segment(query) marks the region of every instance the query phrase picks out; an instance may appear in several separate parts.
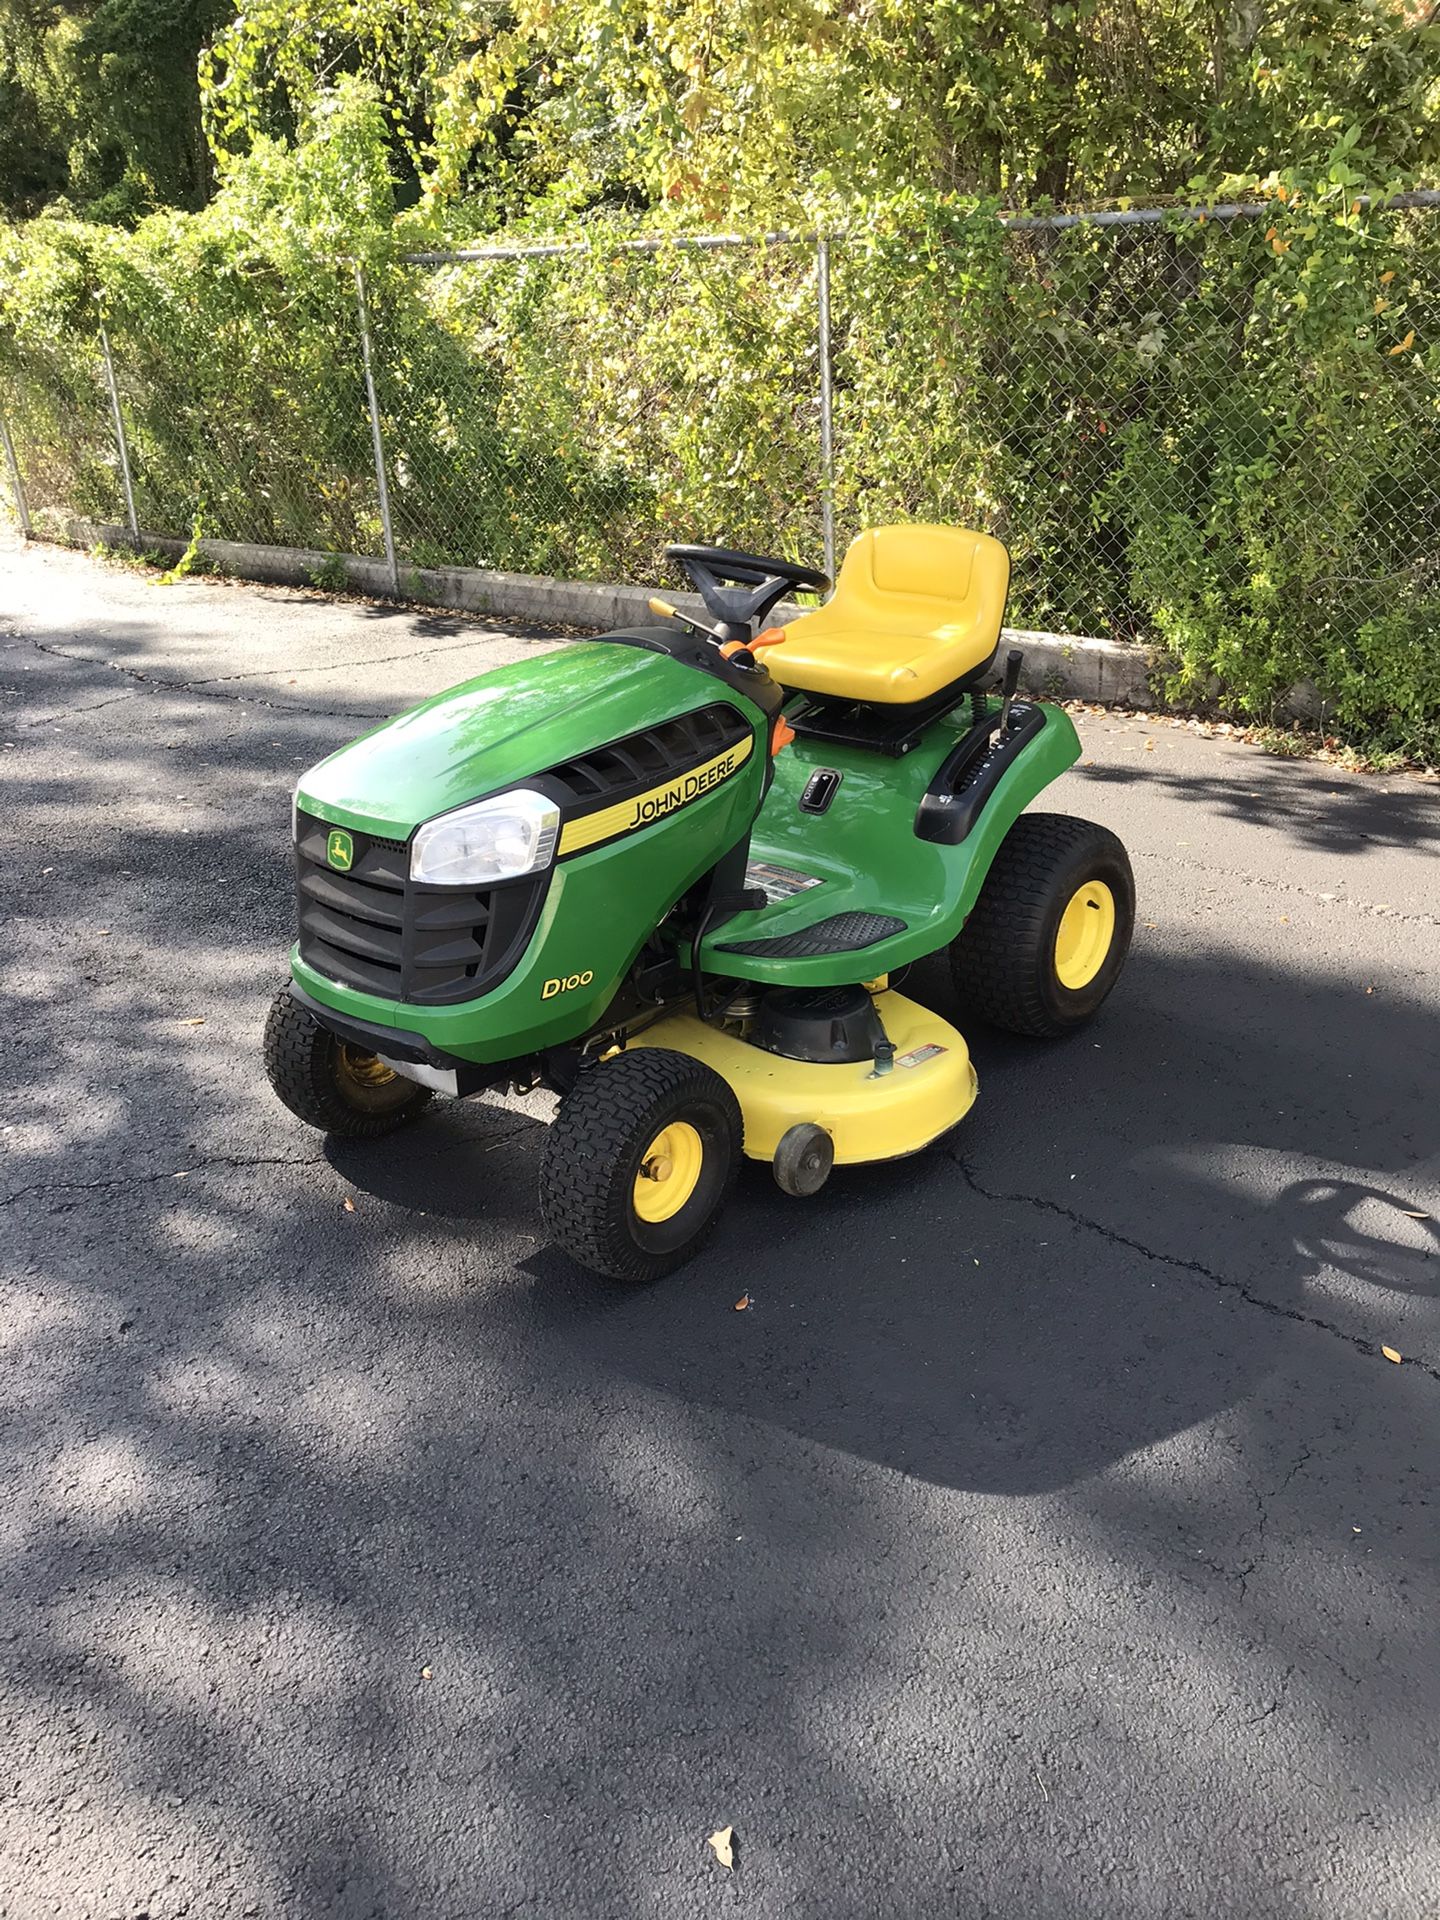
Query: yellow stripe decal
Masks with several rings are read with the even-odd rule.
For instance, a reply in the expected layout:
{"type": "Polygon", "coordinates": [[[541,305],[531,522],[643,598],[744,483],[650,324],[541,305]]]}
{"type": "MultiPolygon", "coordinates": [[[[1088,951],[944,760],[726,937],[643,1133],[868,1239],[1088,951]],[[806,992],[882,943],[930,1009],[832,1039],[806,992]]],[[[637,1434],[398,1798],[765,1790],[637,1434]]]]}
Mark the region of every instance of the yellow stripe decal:
{"type": "Polygon", "coordinates": [[[708,792],[735,773],[752,752],[753,736],[747,734],[739,742],[702,764],[668,782],[645,793],[566,823],[560,835],[559,854],[563,856],[580,852],[625,833],[645,827],[708,792]]]}

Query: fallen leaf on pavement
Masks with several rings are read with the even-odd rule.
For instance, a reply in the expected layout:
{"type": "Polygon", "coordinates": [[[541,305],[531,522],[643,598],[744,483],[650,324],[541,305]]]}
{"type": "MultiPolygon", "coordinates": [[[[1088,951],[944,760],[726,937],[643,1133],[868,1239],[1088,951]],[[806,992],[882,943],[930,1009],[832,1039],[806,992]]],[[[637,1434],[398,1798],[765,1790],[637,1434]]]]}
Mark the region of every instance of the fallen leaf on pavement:
{"type": "Polygon", "coordinates": [[[346,1196],[343,1202],[343,1207],[346,1212],[353,1213],[356,1211],[355,1204],[352,1198],[346,1196]]]}
{"type": "Polygon", "coordinates": [[[719,1863],[728,1870],[733,1868],[733,1841],[734,1831],[733,1826],[726,1826],[709,1835],[707,1843],[713,1850],[719,1863]]]}
{"type": "Polygon", "coordinates": [[[184,1019],[180,1023],[182,1026],[195,1027],[205,1024],[205,1016],[184,1019]]]}
{"type": "Polygon", "coordinates": [[[1388,1346],[1382,1346],[1381,1350],[1384,1357],[1396,1364],[1402,1364],[1402,1355],[1396,1350],[1388,1346]]]}
{"type": "Polygon", "coordinates": [[[421,1679],[428,1680],[432,1678],[432,1669],[427,1665],[421,1669],[421,1679]]]}
{"type": "Polygon", "coordinates": [[[748,1309],[750,1305],[750,1295],[746,1293],[735,1302],[734,1309],[737,1313],[748,1309]]]}
{"type": "Polygon", "coordinates": [[[1420,1211],[1402,1210],[1405,1216],[1411,1218],[1424,1220],[1431,1218],[1428,1214],[1420,1211]]]}

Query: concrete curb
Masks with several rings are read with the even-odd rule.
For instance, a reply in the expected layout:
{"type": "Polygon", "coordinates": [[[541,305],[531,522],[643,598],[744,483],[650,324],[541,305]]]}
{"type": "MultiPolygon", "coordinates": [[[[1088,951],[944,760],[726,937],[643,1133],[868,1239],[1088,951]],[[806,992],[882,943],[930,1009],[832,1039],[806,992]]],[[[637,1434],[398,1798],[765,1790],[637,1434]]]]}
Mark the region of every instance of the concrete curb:
{"type": "MultiPolygon", "coordinates": [[[[403,569],[400,580],[404,600],[488,616],[601,631],[647,621],[651,588],[618,584],[565,581],[549,577],[467,568],[403,569]]],[[[1025,688],[1036,693],[1142,708],[1160,705],[1151,687],[1152,656],[1147,648],[1105,639],[1006,628],[1002,643],[1023,649],[1025,688]]],[[[377,558],[204,539],[198,549],[207,564],[228,576],[274,584],[341,588],[377,599],[391,598],[386,563],[377,558]]],[[[138,547],[178,558],[189,545],[185,540],[142,532],[137,543],[125,527],[70,517],[63,524],[62,538],[74,546],[138,547]]],[[[665,588],[663,596],[686,611],[703,611],[699,597],[665,588]]],[[[777,624],[787,623],[804,609],[783,602],[773,616],[777,624]]]]}

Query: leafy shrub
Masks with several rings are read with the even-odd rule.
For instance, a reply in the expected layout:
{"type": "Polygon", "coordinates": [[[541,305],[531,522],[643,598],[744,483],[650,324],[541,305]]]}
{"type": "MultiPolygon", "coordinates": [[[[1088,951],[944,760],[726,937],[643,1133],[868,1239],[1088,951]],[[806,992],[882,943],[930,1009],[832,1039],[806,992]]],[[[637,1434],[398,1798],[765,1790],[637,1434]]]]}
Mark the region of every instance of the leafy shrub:
{"type": "MultiPolygon", "coordinates": [[[[298,145],[257,137],[202,214],[152,216],[130,234],[54,219],[0,231],[0,387],[38,520],[122,518],[123,500],[97,323],[108,326],[143,527],[183,535],[202,500],[207,535],[373,555],[382,549],[353,270],[364,268],[397,548],[405,567],[468,565],[596,577],[655,578],[666,539],[710,539],[813,558],[820,548],[819,369],[814,256],[809,246],[617,254],[612,242],[637,229],[591,225],[577,254],[413,268],[399,259],[408,224],[393,211],[383,114],[360,84],[328,94],[298,145]]],[[[832,250],[837,529],[901,517],[973,522],[996,530],[1013,548],[1013,624],[1137,639],[1162,650],[1173,689],[1268,716],[1296,681],[1314,682],[1330,728],[1381,749],[1440,758],[1440,405],[1427,330],[1440,280],[1440,214],[1357,211],[1347,182],[1311,195],[1276,181],[1271,219],[1006,231],[992,207],[905,192],[857,206],[832,250]]]]}

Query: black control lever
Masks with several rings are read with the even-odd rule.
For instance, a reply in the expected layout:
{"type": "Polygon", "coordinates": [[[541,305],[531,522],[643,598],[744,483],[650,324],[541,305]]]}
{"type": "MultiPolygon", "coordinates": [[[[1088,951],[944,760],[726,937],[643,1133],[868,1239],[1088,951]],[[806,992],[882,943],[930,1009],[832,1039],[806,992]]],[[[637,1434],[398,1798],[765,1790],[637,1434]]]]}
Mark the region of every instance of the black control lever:
{"type": "Polygon", "coordinates": [[[1012,706],[1018,686],[1020,673],[1023,662],[1023,651],[1013,647],[1008,653],[1002,688],[1002,704],[997,729],[997,739],[1003,739],[1009,728],[1012,706]]]}
{"type": "Polygon", "coordinates": [[[671,603],[659,597],[651,596],[647,603],[649,611],[663,618],[671,618],[704,635],[717,645],[728,643],[728,635],[692,614],[683,612],[671,603]]]}

